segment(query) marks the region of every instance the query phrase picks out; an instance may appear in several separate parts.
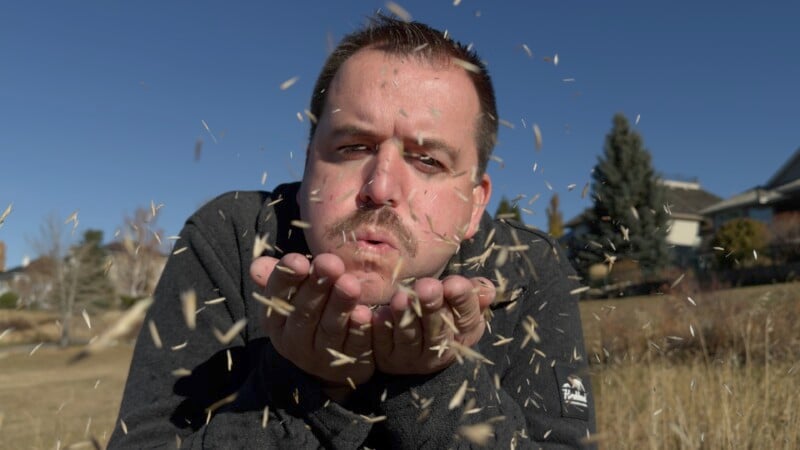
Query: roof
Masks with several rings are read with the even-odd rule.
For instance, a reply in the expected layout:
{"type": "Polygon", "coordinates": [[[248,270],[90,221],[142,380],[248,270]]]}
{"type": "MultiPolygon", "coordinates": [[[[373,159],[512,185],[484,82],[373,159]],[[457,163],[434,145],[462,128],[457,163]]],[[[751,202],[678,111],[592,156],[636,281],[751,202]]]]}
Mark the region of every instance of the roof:
{"type": "Polygon", "coordinates": [[[578,226],[584,222],[588,212],[592,208],[586,208],[580,213],[576,216],[569,220],[564,223],[564,228],[574,228],[578,226]]]}
{"type": "Polygon", "coordinates": [[[796,195],[800,190],[800,147],[794,153],[769,180],[765,186],[757,186],[712,205],[702,210],[702,214],[710,214],[730,209],[752,206],[759,206],[775,203],[796,195]]]}
{"type": "Polygon", "coordinates": [[[758,187],[746,191],[705,208],[702,212],[704,214],[710,214],[730,209],[748,206],[754,206],[767,205],[784,199],[787,196],[776,190],[768,190],[758,187]]]}
{"type": "Polygon", "coordinates": [[[767,182],[765,186],[768,188],[776,188],[784,184],[800,179],[800,153],[800,147],[794,153],[776,172],[767,182]]]}
{"type": "Polygon", "coordinates": [[[722,198],[716,195],[702,189],[698,183],[677,182],[669,180],[664,180],[663,184],[665,187],[665,200],[672,214],[678,216],[691,216],[695,215],[700,216],[702,210],[722,200],[722,198]]]}
{"type": "Polygon", "coordinates": [[[21,267],[15,267],[15,268],[5,271],[0,272],[0,282],[3,281],[8,281],[13,280],[16,276],[18,274],[24,273],[23,272],[21,267]]]}
{"type": "MultiPolygon", "coordinates": [[[[668,206],[673,218],[677,218],[691,220],[700,220],[704,209],[720,202],[722,198],[701,188],[699,183],[673,180],[662,180],[662,184],[665,188],[665,202],[668,206]]],[[[565,223],[565,227],[573,228],[584,222],[586,214],[589,208],[587,208],[578,215],[565,223]]]]}

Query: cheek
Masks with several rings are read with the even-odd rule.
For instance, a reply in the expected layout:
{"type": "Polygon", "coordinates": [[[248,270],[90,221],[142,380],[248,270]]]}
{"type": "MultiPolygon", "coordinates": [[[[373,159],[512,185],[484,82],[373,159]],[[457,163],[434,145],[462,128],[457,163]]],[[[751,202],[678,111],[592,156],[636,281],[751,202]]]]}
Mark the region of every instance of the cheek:
{"type": "Polygon", "coordinates": [[[301,216],[303,221],[314,225],[310,228],[303,230],[307,241],[310,246],[318,246],[322,241],[326,230],[331,222],[328,218],[331,212],[327,206],[328,202],[307,202],[301,210],[301,216]]]}
{"type": "Polygon", "coordinates": [[[419,198],[414,207],[414,212],[417,219],[417,225],[423,232],[452,235],[458,232],[463,232],[470,222],[472,206],[452,189],[449,191],[427,192],[419,198]]]}

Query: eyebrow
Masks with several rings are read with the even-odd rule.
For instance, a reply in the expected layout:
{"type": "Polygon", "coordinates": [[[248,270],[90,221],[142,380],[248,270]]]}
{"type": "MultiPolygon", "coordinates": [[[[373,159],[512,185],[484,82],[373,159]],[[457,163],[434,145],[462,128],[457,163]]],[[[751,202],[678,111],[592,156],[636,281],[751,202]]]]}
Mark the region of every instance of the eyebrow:
{"type": "MultiPolygon", "coordinates": [[[[444,151],[452,161],[456,161],[459,151],[442,140],[433,138],[427,138],[423,136],[421,148],[422,147],[428,150],[444,151]]],[[[335,127],[332,131],[332,137],[337,138],[358,136],[375,137],[375,133],[355,125],[348,124],[335,127]]],[[[415,137],[412,141],[415,145],[419,146],[419,139],[415,137]]]]}

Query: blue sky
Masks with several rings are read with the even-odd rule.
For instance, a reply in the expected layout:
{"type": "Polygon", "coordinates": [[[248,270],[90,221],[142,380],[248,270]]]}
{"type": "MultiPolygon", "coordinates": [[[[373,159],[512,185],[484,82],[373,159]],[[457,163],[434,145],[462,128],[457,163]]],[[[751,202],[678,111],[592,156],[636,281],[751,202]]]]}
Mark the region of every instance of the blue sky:
{"type": "MultiPolygon", "coordinates": [[[[296,117],[307,107],[311,88],[330,44],[359,25],[385,1],[210,2],[206,1],[3,2],[0,14],[0,213],[14,203],[0,234],[7,247],[7,266],[17,266],[25,255],[36,256],[30,245],[49,213],[65,219],[77,209],[79,221],[76,239],[85,228],[101,228],[109,240],[134,208],[163,203],[157,224],[168,235],[178,234],[185,218],[206,201],[225,191],[263,189],[301,178],[308,123],[296,117]],[[201,159],[193,158],[196,140],[203,139],[201,159]],[[279,86],[294,76],[298,82],[284,91],[279,86]]],[[[697,177],[706,190],[725,198],[767,181],[800,145],[800,2],[683,1],[499,1],[397,1],[413,18],[449,31],[457,40],[472,42],[489,67],[496,86],[500,116],[515,128],[502,127],[495,153],[504,163],[489,163],[496,193],[488,209],[493,212],[500,197],[526,196],[520,204],[533,212],[522,216],[527,223],[546,229],[546,203],[557,192],[566,221],[590,204],[580,193],[598,159],[614,113],[622,112],[635,121],[658,172],[668,177],[697,177]],[[542,129],[543,148],[536,151],[532,124],[542,129]],[[543,59],[558,54],[558,66],[543,59]],[[528,200],[539,193],[541,197],[529,207],[528,200]]]]}

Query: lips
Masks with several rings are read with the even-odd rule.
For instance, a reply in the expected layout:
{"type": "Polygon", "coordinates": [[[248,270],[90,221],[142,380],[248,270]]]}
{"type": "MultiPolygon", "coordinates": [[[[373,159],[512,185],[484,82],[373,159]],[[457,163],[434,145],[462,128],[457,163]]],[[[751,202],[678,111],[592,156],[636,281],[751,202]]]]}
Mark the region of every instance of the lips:
{"type": "Polygon", "coordinates": [[[352,242],[351,238],[355,235],[355,241],[359,248],[371,251],[375,250],[400,251],[413,258],[417,253],[417,243],[412,233],[404,225],[397,213],[388,207],[382,207],[378,209],[370,209],[360,208],[332,224],[325,232],[326,238],[333,242],[352,242]]]}
{"type": "Polygon", "coordinates": [[[389,233],[381,230],[371,229],[363,229],[355,232],[355,237],[359,248],[381,251],[399,250],[399,246],[397,240],[389,233]]]}

